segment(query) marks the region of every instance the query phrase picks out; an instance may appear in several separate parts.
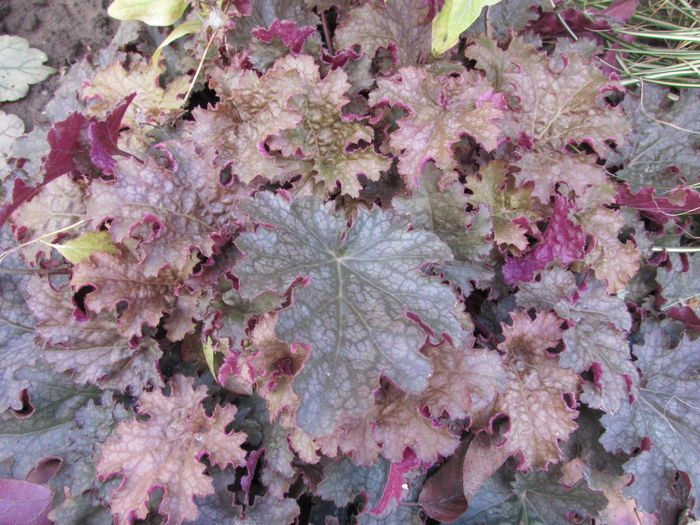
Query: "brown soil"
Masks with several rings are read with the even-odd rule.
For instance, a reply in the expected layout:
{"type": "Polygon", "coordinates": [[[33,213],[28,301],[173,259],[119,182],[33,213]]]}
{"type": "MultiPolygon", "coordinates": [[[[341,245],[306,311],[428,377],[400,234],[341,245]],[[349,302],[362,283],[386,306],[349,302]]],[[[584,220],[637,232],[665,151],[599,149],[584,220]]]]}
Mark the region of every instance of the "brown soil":
{"type": "MultiPolygon", "coordinates": [[[[118,22],[107,17],[107,10],[110,0],[0,0],[0,34],[8,34],[20,36],[28,40],[32,46],[45,52],[49,58],[47,64],[61,72],[91,51],[100,49],[108,44],[117,28],[118,22]]],[[[25,126],[29,130],[45,105],[50,99],[60,79],[60,75],[53,75],[45,81],[31,87],[29,94],[20,101],[0,104],[0,110],[18,115],[25,122],[25,126]]]]}

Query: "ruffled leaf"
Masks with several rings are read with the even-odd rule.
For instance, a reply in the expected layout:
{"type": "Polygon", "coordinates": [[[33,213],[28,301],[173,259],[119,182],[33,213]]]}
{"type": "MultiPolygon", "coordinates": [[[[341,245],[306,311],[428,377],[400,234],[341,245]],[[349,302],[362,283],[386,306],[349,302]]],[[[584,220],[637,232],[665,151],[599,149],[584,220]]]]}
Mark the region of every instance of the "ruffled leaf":
{"type": "Polygon", "coordinates": [[[566,145],[586,142],[601,157],[607,153],[607,139],[622,144],[630,130],[620,108],[608,108],[602,98],[606,92],[622,91],[621,86],[606,77],[584,51],[588,43],[575,44],[563,51],[557,49],[550,57],[516,36],[511,42],[506,52],[497,47],[496,41],[484,36],[476,37],[476,45],[468,48],[468,55],[477,60],[478,67],[483,69],[497,90],[503,91],[509,98],[511,107],[516,110],[507,114],[510,120],[503,123],[514,141],[526,145],[528,150],[516,164],[522,170],[515,175],[520,185],[533,180],[533,195],[546,204],[557,183],[563,182],[579,194],[588,186],[600,186],[607,178],[605,173],[582,155],[575,156],[565,152],[566,145]]]}
{"type": "Polygon", "coordinates": [[[551,219],[541,242],[522,256],[518,258],[508,257],[503,270],[504,279],[507,284],[514,284],[520,281],[529,283],[534,277],[535,273],[545,268],[547,264],[556,260],[567,264],[584,257],[587,245],[587,237],[583,229],[569,218],[570,202],[561,196],[556,197],[551,219]]]}
{"type": "Polygon", "coordinates": [[[566,276],[562,270],[555,269],[542,274],[542,282],[521,286],[521,291],[518,295],[518,304],[553,310],[562,318],[570,321],[571,327],[564,332],[565,351],[561,355],[561,365],[580,373],[592,368],[594,377],[593,383],[585,383],[582,399],[591,406],[610,412],[615,412],[633,389],[636,373],[630,357],[626,333],[631,327],[631,318],[623,301],[606,293],[604,283],[597,281],[590,283],[572,299],[575,289],[572,275],[566,276]],[[542,297],[535,291],[543,288],[549,289],[546,305],[542,303],[542,297]]]}
{"type": "Polygon", "coordinates": [[[223,467],[229,464],[240,466],[245,464],[245,452],[240,447],[246,439],[243,433],[228,434],[224,431],[235,415],[235,407],[215,407],[211,417],[207,416],[200,402],[206,395],[206,388],[202,386],[193,391],[193,380],[177,374],[171,381],[171,395],[166,397],[158,389],[142,395],[139,404],[139,412],[151,416],[147,421],[134,420],[120,423],[110,440],[102,448],[97,470],[102,479],[116,473],[123,474],[123,481],[111,498],[110,507],[116,520],[127,519],[131,515],[137,518],[146,518],[148,495],[155,487],[162,487],[164,492],[159,511],[168,517],[170,523],[178,524],[197,518],[198,511],[192,497],[214,493],[212,479],[204,474],[205,466],[198,460],[207,453],[211,462],[223,467]]]}
{"type": "MultiPolygon", "coordinates": [[[[397,211],[410,214],[413,227],[433,232],[452,250],[454,260],[438,270],[445,272],[448,277],[468,275],[476,280],[487,280],[493,275],[486,263],[493,244],[483,239],[491,232],[491,222],[484,209],[474,213],[467,213],[466,208],[469,201],[468,197],[464,192],[464,186],[458,182],[454,182],[442,188],[440,184],[440,172],[430,165],[426,165],[418,185],[414,190],[411,198],[394,199],[393,205],[397,211]]],[[[467,279],[461,278],[452,284],[462,285],[463,293],[470,289],[467,279]]]]}
{"type": "Polygon", "coordinates": [[[494,94],[489,82],[477,76],[466,73],[456,76],[440,76],[423,69],[405,67],[400,69],[397,75],[389,79],[379,78],[377,89],[370,94],[370,103],[374,105],[385,102],[400,106],[408,111],[410,115],[398,121],[399,129],[390,134],[390,142],[392,149],[399,153],[399,171],[411,185],[416,185],[424,164],[432,159],[438,168],[448,171],[454,167],[452,145],[460,140],[460,136],[464,134],[471,136],[488,150],[495,149],[501,130],[495,121],[503,117],[504,102],[501,95],[494,94]]]}
{"type": "Polygon", "coordinates": [[[222,185],[210,151],[200,152],[193,143],[174,141],[158,146],[164,157],[157,159],[149,156],[143,164],[134,158],[120,159],[115,168],[115,181],[109,182],[96,181],[91,184],[86,215],[98,224],[110,220],[110,234],[116,243],[131,238],[139,243],[139,257],[144,277],[152,277],[167,266],[176,272],[186,272],[194,266],[194,249],[206,258],[212,255],[216,237],[224,235],[236,219],[230,211],[239,198],[235,187],[222,185]]]}
{"type": "Polygon", "coordinates": [[[559,440],[565,440],[577,427],[574,421],[579,413],[566,403],[565,394],[573,396],[576,392],[580,381],[577,375],[559,365],[559,356],[549,354],[547,350],[555,348],[561,338],[561,321],[555,314],[541,313],[533,321],[525,312],[519,311],[511,314],[513,326],[503,325],[504,342],[499,347],[509,353],[504,362],[506,373],[506,391],[497,399],[495,412],[509,415],[510,425],[505,446],[512,453],[520,453],[519,469],[546,469],[548,465],[561,460],[561,452],[558,445],[559,440]]]}
{"type": "Polygon", "coordinates": [[[603,446],[610,451],[622,450],[630,455],[638,446],[642,452],[625,463],[625,471],[634,476],[634,483],[622,490],[626,496],[635,498],[641,510],[652,513],[657,511],[665,492],[676,471],[683,471],[690,477],[692,485],[692,495],[697,502],[700,497],[700,455],[695,445],[700,441],[700,416],[697,409],[700,404],[700,383],[697,372],[700,365],[700,354],[697,350],[697,344],[684,337],[676,348],[670,349],[666,335],[658,325],[647,325],[644,337],[644,344],[634,346],[633,350],[638,359],[636,363],[642,375],[636,400],[632,403],[625,402],[617,414],[605,414],[601,420],[606,430],[601,439],[603,446]]]}
{"type": "Polygon", "coordinates": [[[153,276],[149,277],[144,276],[142,268],[134,257],[124,250],[117,256],[99,252],[94,254],[91,258],[76,265],[70,283],[76,291],[85,285],[95,288],[86,296],[85,303],[90,310],[96,313],[121,311],[118,318],[119,331],[125,337],[141,336],[142,325],[156,327],[164,313],[168,312],[172,314],[170,325],[172,341],[181,339],[184,334],[194,329],[193,317],[197,316],[196,300],[187,293],[178,294],[177,289],[181,277],[168,266],[153,276]],[[125,303],[126,309],[121,312],[125,303]]]}
{"type": "Polygon", "coordinates": [[[46,341],[42,354],[43,358],[59,372],[71,370],[75,381],[92,383],[101,387],[124,390],[129,386],[134,394],[139,394],[149,383],[154,386],[163,386],[157,368],[157,362],[162,353],[155,342],[149,338],[139,343],[130,342],[119,333],[116,316],[110,312],[104,312],[91,316],[85,315],[74,307],[72,290],[66,285],[57,294],[47,282],[35,277],[30,281],[27,292],[31,299],[30,307],[37,320],[36,332],[46,341]]]}
{"type": "Polygon", "coordinates": [[[373,129],[359,121],[342,116],[341,108],[350,101],[344,94],[351,88],[345,71],[339,69],[331,70],[322,80],[318,68],[309,57],[300,57],[304,64],[299,69],[303,83],[300,95],[294,95],[287,101],[287,107],[301,114],[302,122],[294,129],[284,131],[270,141],[270,148],[280,150],[285,156],[303,160],[303,167],[294,167],[294,171],[307,174],[326,189],[323,193],[332,193],[339,183],[342,193],[357,197],[361,188],[357,175],[363,174],[370,180],[379,180],[380,172],[388,170],[391,164],[390,160],[375,153],[371,147],[367,147],[373,140],[373,129]],[[364,147],[354,147],[361,143],[365,143],[364,147]]]}
{"type": "Polygon", "coordinates": [[[432,16],[431,10],[426,3],[420,0],[397,0],[390,2],[374,0],[358,8],[351,10],[348,17],[341,20],[334,39],[337,49],[349,49],[358,44],[371,60],[379,48],[389,48],[399,66],[417,65],[430,57],[431,47],[430,24],[432,16]]]}

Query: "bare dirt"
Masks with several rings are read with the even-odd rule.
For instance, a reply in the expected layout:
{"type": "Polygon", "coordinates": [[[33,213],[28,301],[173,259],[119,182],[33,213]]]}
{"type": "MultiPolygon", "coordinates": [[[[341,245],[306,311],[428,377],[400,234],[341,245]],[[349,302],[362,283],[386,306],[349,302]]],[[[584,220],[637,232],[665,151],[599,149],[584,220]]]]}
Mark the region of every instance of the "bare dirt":
{"type": "MultiPolygon", "coordinates": [[[[28,40],[32,46],[45,52],[49,58],[47,64],[53,67],[60,73],[89,53],[104,47],[109,43],[117,28],[119,23],[107,16],[107,10],[110,0],[0,0],[0,34],[16,35],[28,40]]],[[[32,86],[28,95],[20,101],[0,104],[0,110],[18,115],[24,121],[26,129],[30,130],[43,108],[50,99],[60,80],[60,74],[55,74],[39,84],[32,86]]]]}

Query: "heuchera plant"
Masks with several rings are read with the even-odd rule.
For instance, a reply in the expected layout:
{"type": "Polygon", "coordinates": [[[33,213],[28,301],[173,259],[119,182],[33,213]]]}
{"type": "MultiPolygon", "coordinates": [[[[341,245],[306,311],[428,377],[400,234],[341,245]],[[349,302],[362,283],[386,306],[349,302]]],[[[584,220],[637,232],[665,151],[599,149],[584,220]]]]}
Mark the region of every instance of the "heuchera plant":
{"type": "MultiPolygon", "coordinates": [[[[51,126],[17,140],[10,161],[16,177],[5,180],[0,370],[0,523],[37,515],[31,523],[308,523],[421,523],[428,518],[465,525],[518,523],[663,524],[692,516],[700,493],[700,349],[698,345],[697,256],[650,254],[653,239],[688,233],[688,212],[698,211],[696,147],[668,158],[656,135],[666,132],[594,61],[599,49],[588,39],[545,41],[518,26],[499,42],[484,33],[468,37],[440,58],[431,55],[431,22],[438,6],[425,0],[238,1],[215,8],[218,24],[206,23],[175,52],[164,50],[169,69],[114,44],[111,57],[77,64],[65,80],[81,86],[65,113],[50,107],[51,126]],[[201,57],[195,102],[182,106],[201,57]],[[664,169],[671,192],[656,187],[664,169]]],[[[697,94],[682,94],[674,109],[659,108],[661,120],[684,119],[697,94]]]]}

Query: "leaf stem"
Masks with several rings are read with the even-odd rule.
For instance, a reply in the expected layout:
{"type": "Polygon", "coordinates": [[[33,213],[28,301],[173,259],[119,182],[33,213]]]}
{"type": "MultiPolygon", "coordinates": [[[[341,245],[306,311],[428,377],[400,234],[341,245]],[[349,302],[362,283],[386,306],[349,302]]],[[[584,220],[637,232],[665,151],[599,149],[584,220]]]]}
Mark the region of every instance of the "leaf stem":
{"type": "Polygon", "coordinates": [[[326,46],[328,50],[331,55],[335,55],[334,47],[331,39],[329,25],[326,17],[326,13],[325,11],[321,13],[321,18],[324,37],[326,42],[326,46]]]}

